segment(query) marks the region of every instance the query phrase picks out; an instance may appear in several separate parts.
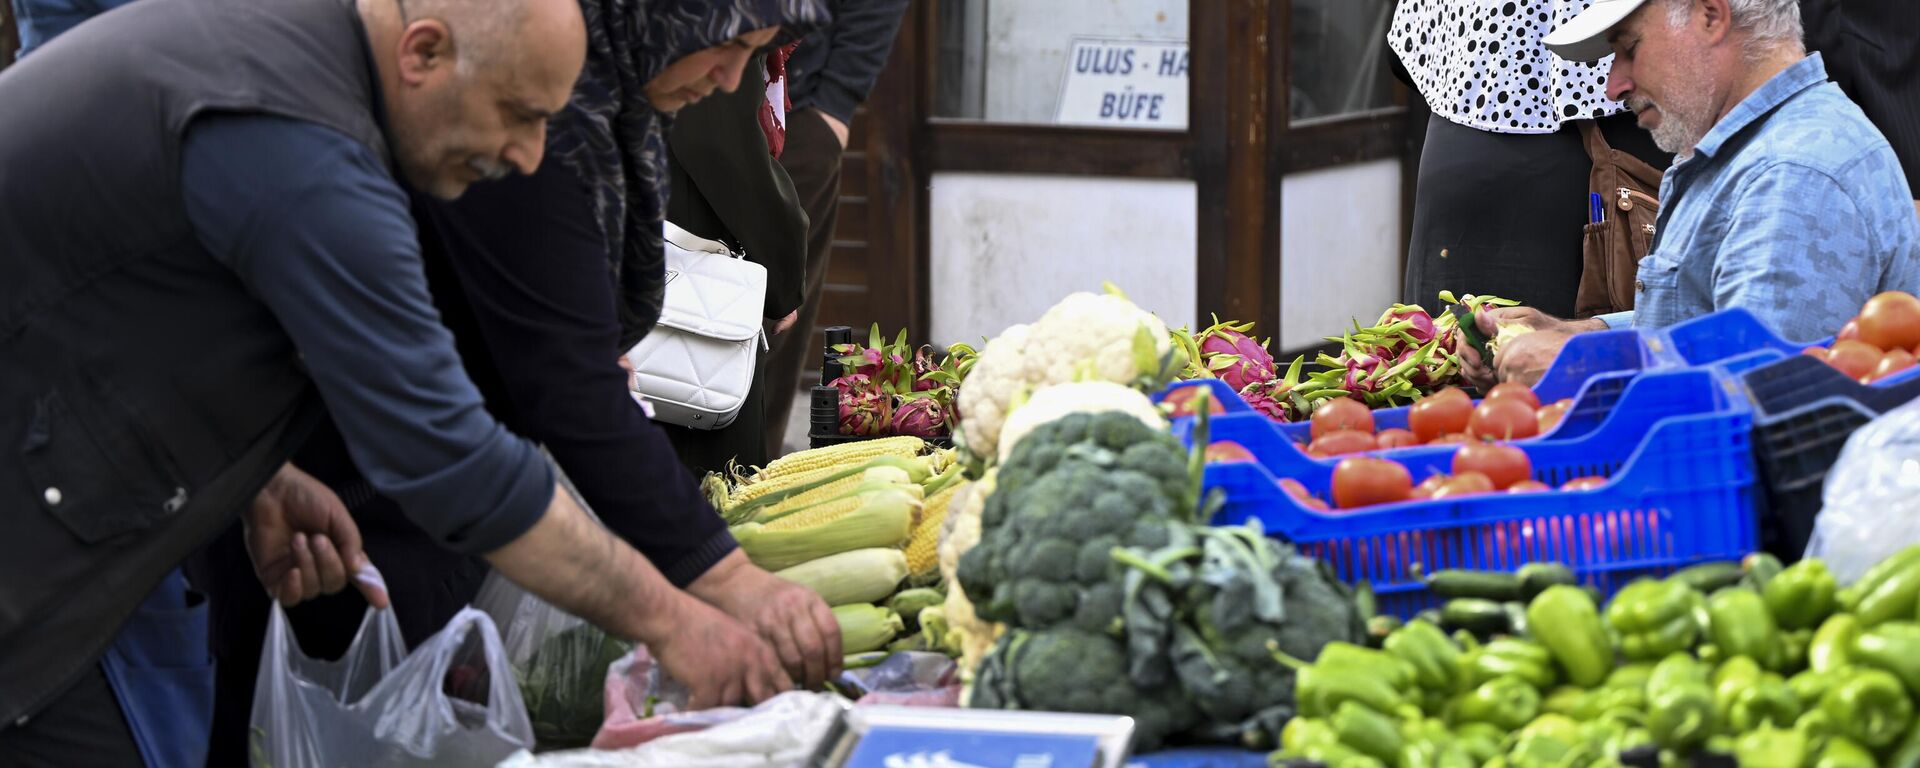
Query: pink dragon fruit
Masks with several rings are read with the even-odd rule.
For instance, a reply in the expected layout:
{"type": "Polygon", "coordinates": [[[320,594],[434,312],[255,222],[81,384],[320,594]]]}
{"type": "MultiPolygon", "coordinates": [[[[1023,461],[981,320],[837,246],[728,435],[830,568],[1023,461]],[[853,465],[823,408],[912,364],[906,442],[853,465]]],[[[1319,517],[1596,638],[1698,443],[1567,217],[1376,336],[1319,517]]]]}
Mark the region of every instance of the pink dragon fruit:
{"type": "Polygon", "coordinates": [[[946,409],[937,398],[929,396],[918,397],[904,398],[894,407],[891,420],[892,434],[932,438],[948,435],[946,409]]]}
{"type": "Polygon", "coordinates": [[[868,376],[861,374],[850,374],[834,380],[831,385],[839,390],[838,414],[840,435],[875,436],[883,434],[893,418],[891,399],[868,376]]]}
{"type": "Polygon", "coordinates": [[[1288,394],[1292,387],[1279,379],[1269,379],[1264,381],[1255,382],[1240,391],[1241,397],[1256,411],[1275,421],[1282,422],[1289,422],[1298,420],[1288,394]]]}
{"type": "Polygon", "coordinates": [[[911,364],[914,385],[911,391],[922,392],[935,390],[943,386],[937,381],[925,377],[939,369],[939,365],[934,359],[931,347],[921,346],[914,354],[911,364]]]}
{"type": "Polygon", "coordinates": [[[1199,334],[1199,348],[1206,368],[1237,391],[1242,390],[1255,383],[1273,379],[1276,373],[1274,360],[1264,344],[1246,335],[1253,325],[1249,323],[1218,323],[1199,334]]]}
{"type": "Polygon", "coordinates": [[[1423,309],[1417,306],[1405,305],[1396,305],[1383,315],[1378,325],[1383,326],[1404,322],[1410,325],[1406,330],[1415,345],[1423,345],[1433,340],[1437,330],[1433,318],[1423,309]]]}

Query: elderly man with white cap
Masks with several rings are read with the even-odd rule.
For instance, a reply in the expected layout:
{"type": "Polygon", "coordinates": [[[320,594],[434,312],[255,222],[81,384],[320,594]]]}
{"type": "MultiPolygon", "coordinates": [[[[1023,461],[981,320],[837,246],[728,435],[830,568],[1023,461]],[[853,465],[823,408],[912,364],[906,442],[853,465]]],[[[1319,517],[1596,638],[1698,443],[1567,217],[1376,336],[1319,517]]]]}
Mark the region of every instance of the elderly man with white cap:
{"type": "Polygon", "coordinates": [[[1920,291],[1920,225],[1902,169],[1886,139],[1828,78],[1820,54],[1806,54],[1797,0],[1598,0],[1544,39],[1553,52],[1568,60],[1591,61],[1613,55],[1606,95],[1629,104],[1662,149],[1678,155],[1661,184],[1662,203],[1653,250],[1639,265],[1635,311],[1571,322],[1520,307],[1488,313],[1479,321],[1486,331],[1517,322],[1536,330],[1504,344],[1489,367],[1468,349],[1469,375],[1481,383],[1538,380],[1570,334],[1618,327],[1659,328],[1730,307],[1745,307],[1789,339],[1820,339],[1842,326],[1873,294],[1886,290],[1920,291]]]}

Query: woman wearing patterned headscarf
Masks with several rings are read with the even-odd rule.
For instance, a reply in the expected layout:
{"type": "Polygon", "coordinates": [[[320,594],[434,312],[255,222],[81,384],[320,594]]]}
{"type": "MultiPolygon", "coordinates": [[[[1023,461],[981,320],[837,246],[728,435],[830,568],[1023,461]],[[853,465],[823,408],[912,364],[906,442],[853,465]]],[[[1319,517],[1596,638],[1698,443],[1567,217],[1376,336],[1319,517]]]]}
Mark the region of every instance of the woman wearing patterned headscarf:
{"type": "MultiPolygon", "coordinates": [[[[570,105],[550,123],[546,157],[535,174],[476,185],[456,203],[413,196],[425,267],[433,297],[489,410],[507,427],[546,446],[588,505],[610,529],[635,546],[676,586],[717,609],[709,619],[751,629],[764,639],[796,682],[813,688],[839,672],[840,642],[833,616],[816,595],[749,564],[660,431],[634,403],[616,359],[658,320],[664,284],[662,222],[668,195],[664,135],[676,110],[717,90],[733,90],[754,51],[806,33],[829,15],[819,0],[581,0],[590,33],[587,63],[570,105]]],[[[485,562],[438,549],[356,473],[337,432],[323,427],[294,461],[338,491],[360,525],[368,553],[387,578],[395,613],[410,645],[422,642],[475,597],[487,572],[485,562]]],[[[214,744],[218,757],[240,761],[268,604],[257,588],[240,588],[252,574],[235,530],[214,546],[197,581],[218,590],[212,614],[221,681],[214,744]]],[[[348,646],[365,602],[346,593],[294,607],[288,614],[305,652],[316,657],[335,657],[348,646]]]]}

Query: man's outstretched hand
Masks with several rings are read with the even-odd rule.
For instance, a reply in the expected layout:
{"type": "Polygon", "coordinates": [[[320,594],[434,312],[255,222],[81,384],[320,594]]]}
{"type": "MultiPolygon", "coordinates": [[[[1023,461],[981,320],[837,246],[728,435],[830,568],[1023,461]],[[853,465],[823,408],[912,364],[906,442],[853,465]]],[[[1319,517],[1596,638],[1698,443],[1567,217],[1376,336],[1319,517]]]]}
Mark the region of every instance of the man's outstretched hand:
{"type": "Polygon", "coordinates": [[[340,591],[351,579],[372,606],[383,609],[389,606],[388,593],[362,547],[361,535],[343,503],[326,485],[290,464],[285,464],[256,497],[243,519],[246,545],[257,575],[269,594],[286,606],[340,591]]]}

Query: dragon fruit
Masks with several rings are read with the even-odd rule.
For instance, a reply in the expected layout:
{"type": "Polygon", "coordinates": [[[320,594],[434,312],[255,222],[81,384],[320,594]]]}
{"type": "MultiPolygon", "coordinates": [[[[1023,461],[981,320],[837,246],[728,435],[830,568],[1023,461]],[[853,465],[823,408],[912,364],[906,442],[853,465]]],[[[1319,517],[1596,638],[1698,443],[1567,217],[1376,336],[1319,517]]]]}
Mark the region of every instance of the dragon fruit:
{"type": "Polygon", "coordinates": [[[1275,421],[1284,422],[1296,421],[1298,417],[1288,396],[1290,388],[1277,379],[1268,380],[1254,383],[1239,391],[1241,397],[1256,411],[1275,421]]]}
{"type": "Polygon", "coordinates": [[[1404,322],[1407,327],[1399,329],[1408,335],[1414,345],[1423,345],[1433,340],[1437,332],[1434,320],[1424,309],[1418,306],[1397,304],[1383,315],[1377,325],[1387,327],[1397,327],[1404,322]]]}
{"type": "Polygon", "coordinates": [[[892,399],[868,376],[856,373],[840,377],[831,383],[839,392],[838,413],[840,434],[847,435],[872,436],[884,434],[892,419],[892,399]]]}
{"type": "Polygon", "coordinates": [[[1241,390],[1255,383],[1270,380],[1276,375],[1275,363],[1265,344],[1246,335],[1253,327],[1253,323],[1217,323],[1204,331],[1198,337],[1199,350],[1206,369],[1236,390],[1241,390]]]}
{"type": "Polygon", "coordinates": [[[946,409],[937,397],[930,396],[899,398],[898,404],[894,406],[891,420],[892,434],[930,438],[943,437],[948,434],[946,409]]]}
{"type": "Polygon", "coordinates": [[[912,392],[924,392],[936,390],[942,386],[940,382],[933,378],[928,378],[928,375],[940,369],[933,356],[931,348],[924,345],[916,350],[911,361],[911,368],[913,380],[912,392]]]}

